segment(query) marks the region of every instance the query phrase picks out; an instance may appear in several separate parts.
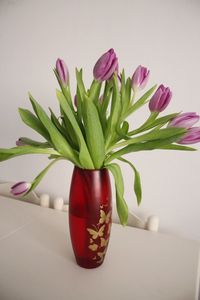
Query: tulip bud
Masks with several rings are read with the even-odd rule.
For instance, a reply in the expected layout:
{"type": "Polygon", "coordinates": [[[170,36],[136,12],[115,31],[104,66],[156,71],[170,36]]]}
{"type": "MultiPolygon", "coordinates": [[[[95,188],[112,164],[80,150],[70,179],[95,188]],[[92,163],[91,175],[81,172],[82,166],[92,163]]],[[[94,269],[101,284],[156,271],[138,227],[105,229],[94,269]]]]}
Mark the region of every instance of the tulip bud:
{"type": "Polygon", "coordinates": [[[64,86],[67,86],[69,82],[69,72],[67,66],[63,60],[61,59],[57,59],[56,64],[56,70],[58,75],[61,82],[64,86]]]}
{"type": "Polygon", "coordinates": [[[145,86],[148,80],[150,72],[148,69],[140,65],[139,65],[135,71],[132,77],[132,86],[134,90],[137,89],[143,89],[145,86]]]}
{"type": "Polygon", "coordinates": [[[149,108],[151,112],[162,112],[168,105],[172,97],[172,93],[168,87],[164,87],[164,85],[160,85],[153,96],[152,97],[149,103],[149,108]]]}
{"type": "Polygon", "coordinates": [[[176,143],[183,144],[192,144],[200,142],[200,127],[195,127],[188,129],[187,133],[176,143]]]}
{"type": "Polygon", "coordinates": [[[16,146],[26,146],[26,145],[21,139],[20,137],[16,142],[16,146]]]}
{"type": "Polygon", "coordinates": [[[180,127],[185,128],[187,129],[192,127],[195,123],[199,121],[200,117],[199,115],[198,115],[194,112],[186,112],[188,113],[183,113],[177,116],[169,122],[168,126],[171,127],[180,127]]]}
{"type": "Polygon", "coordinates": [[[94,78],[97,80],[102,81],[110,79],[114,73],[114,72],[118,70],[118,59],[116,56],[116,54],[113,49],[110,49],[109,51],[105,53],[99,58],[94,67],[93,72],[94,78]]]}
{"type": "Polygon", "coordinates": [[[28,191],[31,187],[31,183],[23,182],[19,182],[17,183],[11,187],[11,193],[15,196],[22,195],[28,191]]]}

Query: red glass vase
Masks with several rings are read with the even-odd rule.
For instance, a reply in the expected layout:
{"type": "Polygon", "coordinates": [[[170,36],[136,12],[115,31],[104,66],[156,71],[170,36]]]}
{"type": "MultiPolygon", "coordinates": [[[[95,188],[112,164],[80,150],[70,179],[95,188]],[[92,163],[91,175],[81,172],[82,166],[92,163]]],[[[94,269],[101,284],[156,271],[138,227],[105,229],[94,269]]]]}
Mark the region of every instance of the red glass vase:
{"type": "Polygon", "coordinates": [[[71,240],[77,264],[85,268],[95,268],[99,266],[103,263],[108,245],[111,227],[112,204],[111,199],[111,188],[108,170],[107,169],[93,170],[89,170],[81,169],[75,166],[74,169],[71,184],[69,203],[69,221],[71,240]]]}

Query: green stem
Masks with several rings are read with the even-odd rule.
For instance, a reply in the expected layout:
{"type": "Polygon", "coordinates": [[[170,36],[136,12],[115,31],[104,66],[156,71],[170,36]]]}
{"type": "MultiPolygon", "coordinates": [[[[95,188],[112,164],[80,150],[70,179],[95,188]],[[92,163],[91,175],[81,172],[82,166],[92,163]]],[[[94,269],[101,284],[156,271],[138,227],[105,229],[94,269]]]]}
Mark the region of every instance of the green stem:
{"type": "Polygon", "coordinates": [[[26,194],[26,195],[36,188],[46,174],[52,165],[55,164],[58,160],[65,159],[63,158],[57,158],[51,162],[46,168],[42,170],[39,174],[33,181],[30,189],[29,190],[26,194]]]}
{"type": "Polygon", "coordinates": [[[134,130],[129,132],[128,135],[131,136],[141,132],[144,131],[147,126],[155,120],[159,113],[157,112],[151,112],[151,113],[147,120],[138,128],[134,130]]]}

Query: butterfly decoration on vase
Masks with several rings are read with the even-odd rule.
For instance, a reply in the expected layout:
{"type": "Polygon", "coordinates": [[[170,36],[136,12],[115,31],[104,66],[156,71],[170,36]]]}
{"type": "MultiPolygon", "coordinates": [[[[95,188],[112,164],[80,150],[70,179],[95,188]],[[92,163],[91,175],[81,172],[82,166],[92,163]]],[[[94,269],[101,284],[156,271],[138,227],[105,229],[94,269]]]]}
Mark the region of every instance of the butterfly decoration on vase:
{"type": "Polygon", "coordinates": [[[100,213],[100,218],[99,223],[102,224],[106,223],[107,225],[110,221],[111,215],[111,211],[107,212],[109,213],[107,215],[101,208],[100,213]]]}
{"type": "Polygon", "coordinates": [[[87,230],[92,237],[92,239],[97,239],[98,237],[102,237],[104,233],[105,225],[103,225],[97,230],[89,228],[87,228],[87,230]]]}

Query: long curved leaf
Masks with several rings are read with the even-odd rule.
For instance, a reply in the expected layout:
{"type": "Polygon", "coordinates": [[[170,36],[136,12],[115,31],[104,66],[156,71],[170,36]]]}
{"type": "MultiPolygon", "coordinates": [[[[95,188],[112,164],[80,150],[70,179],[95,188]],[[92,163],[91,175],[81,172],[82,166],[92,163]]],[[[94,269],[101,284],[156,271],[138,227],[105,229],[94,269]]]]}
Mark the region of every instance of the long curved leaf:
{"type": "Polygon", "coordinates": [[[144,151],[150,150],[159,149],[162,147],[169,145],[177,141],[183,135],[181,134],[173,136],[172,137],[160,140],[150,141],[149,141],[142,143],[137,143],[130,145],[127,146],[118,151],[114,152],[112,152],[105,162],[106,164],[111,162],[112,160],[117,159],[122,156],[129,153],[133,152],[144,151]]]}
{"type": "Polygon", "coordinates": [[[50,137],[48,132],[41,122],[37,118],[33,113],[26,109],[19,108],[19,113],[22,120],[25,124],[37,132],[41,135],[48,141],[50,141],[50,137]]]}
{"type": "Polygon", "coordinates": [[[57,97],[60,104],[64,113],[66,115],[70,122],[76,135],[79,145],[79,158],[80,162],[84,168],[91,169],[95,168],[93,163],[89,152],[83,136],[79,126],[70,107],[66,101],[63,95],[60,91],[57,91],[57,97]]]}
{"type": "Polygon", "coordinates": [[[118,157],[119,160],[124,162],[128,164],[129,164],[129,165],[133,170],[135,175],[134,184],[134,190],[137,200],[138,205],[140,205],[142,198],[142,191],[140,175],[139,173],[133,164],[129,161],[125,159],[120,157],[119,159],[118,157]]]}
{"type": "Polygon", "coordinates": [[[84,101],[83,107],[84,113],[84,121],[86,129],[86,135],[87,145],[94,165],[96,169],[100,169],[102,167],[105,157],[105,148],[104,137],[102,128],[97,109],[93,101],[86,97],[84,101]]]}
{"type": "Polygon", "coordinates": [[[192,147],[180,145],[174,144],[170,144],[172,145],[168,145],[160,147],[159,149],[168,150],[174,150],[189,151],[197,151],[197,149],[192,147]]]}
{"type": "MultiPolygon", "coordinates": [[[[173,113],[175,114],[171,114],[158,118],[159,119],[153,119],[153,121],[151,121],[151,117],[152,115],[148,118],[150,119],[137,129],[129,132],[128,135],[129,136],[131,136],[139,133],[143,131],[146,131],[154,127],[162,125],[163,126],[178,115],[180,114],[178,113],[173,113]]],[[[154,118],[154,114],[153,117],[154,118]]]]}
{"type": "Polygon", "coordinates": [[[62,158],[58,158],[54,160],[48,165],[48,166],[43,169],[33,181],[31,187],[26,194],[26,195],[36,188],[46,174],[52,165],[56,163],[57,161],[61,159],[62,158]]]}
{"type": "Polygon", "coordinates": [[[117,75],[115,74],[114,73],[113,80],[113,95],[111,105],[111,110],[107,125],[105,136],[106,145],[106,149],[108,149],[110,144],[115,137],[116,133],[117,126],[119,121],[119,118],[121,114],[121,106],[120,95],[119,91],[117,75]]]}
{"type": "Polygon", "coordinates": [[[110,170],[113,176],[115,181],[116,197],[116,204],[119,217],[120,221],[122,225],[126,225],[127,224],[128,216],[128,208],[126,203],[124,199],[124,186],[123,177],[119,165],[115,163],[111,164],[109,164],[105,166],[108,170],[110,170]]]}
{"type": "Polygon", "coordinates": [[[29,146],[18,146],[20,147],[16,147],[8,149],[0,148],[0,161],[2,161],[10,159],[15,157],[18,156],[29,154],[40,154],[55,155],[59,155],[59,153],[53,149],[46,148],[42,148],[29,146]]]}
{"type": "Polygon", "coordinates": [[[58,130],[55,125],[51,122],[50,118],[48,117],[46,113],[36,100],[30,95],[30,100],[33,107],[38,117],[46,129],[49,133],[52,142],[54,146],[60,154],[74,163],[80,166],[80,164],[78,158],[73,151],[73,150],[67,141],[58,130]]]}
{"type": "Polygon", "coordinates": [[[20,137],[20,142],[21,142],[25,145],[37,147],[44,148],[52,148],[52,146],[47,142],[42,142],[36,141],[26,137],[20,137]]]}
{"type": "Polygon", "coordinates": [[[134,138],[129,139],[123,142],[117,144],[112,147],[113,149],[116,148],[133,144],[138,143],[149,141],[160,140],[169,138],[175,136],[180,135],[180,136],[186,133],[187,131],[187,130],[183,128],[173,127],[168,127],[170,128],[158,129],[157,128],[145,134],[138,136],[134,138]]]}
{"type": "Polygon", "coordinates": [[[124,119],[126,118],[131,114],[142,106],[146,104],[147,103],[149,98],[155,90],[157,86],[158,85],[155,85],[150,89],[138,100],[130,107],[124,115],[123,118],[124,119]]]}

